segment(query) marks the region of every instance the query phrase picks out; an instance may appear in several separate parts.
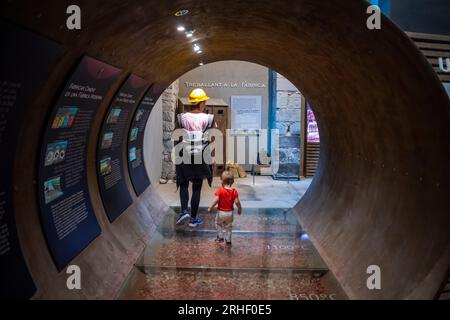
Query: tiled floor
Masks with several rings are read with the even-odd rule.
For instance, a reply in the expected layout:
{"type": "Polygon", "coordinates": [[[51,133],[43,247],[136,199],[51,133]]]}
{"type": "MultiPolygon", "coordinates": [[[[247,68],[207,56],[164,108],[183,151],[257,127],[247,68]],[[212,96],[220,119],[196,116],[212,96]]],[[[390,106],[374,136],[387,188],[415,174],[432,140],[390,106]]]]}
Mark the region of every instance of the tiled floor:
{"type": "Polygon", "coordinates": [[[290,209],[259,209],[246,207],[243,215],[235,217],[233,236],[233,243],[231,247],[215,242],[214,215],[200,214],[205,220],[204,224],[194,229],[187,226],[174,226],[178,209],[168,212],[162,225],[147,247],[143,255],[137,264],[133,281],[123,292],[120,298],[127,299],[162,300],[197,299],[206,300],[213,299],[290,300],[346,299],[345,295],[332,274],[298,224],[290,209]]]}

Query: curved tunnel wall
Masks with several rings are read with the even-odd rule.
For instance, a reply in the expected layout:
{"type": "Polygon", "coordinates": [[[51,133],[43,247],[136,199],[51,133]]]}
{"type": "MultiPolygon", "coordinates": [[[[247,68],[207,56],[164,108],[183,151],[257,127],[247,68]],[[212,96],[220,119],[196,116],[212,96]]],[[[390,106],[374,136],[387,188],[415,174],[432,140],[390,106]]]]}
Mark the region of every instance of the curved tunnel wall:
{"type": "Polygon", "coordinates": [[[450,214],[450,166],[450,117],[448,99],[432,69],[407,37],[390,22],[383,19],[381,30],[369,31],[366,27],[366,4],[362,1],[259,1],[253,3],[221,1],[114,1],[105,4],[95,1],[79,1],[83,14],[82,31],[68,31],[65,27],[67,1],[44,1],[34,8],[28,1],[2,2],[1,16],[64,44],[65,52],[27,111],[19,138],[22,148],[14,166],[16,222],[25,258],[38,290],[35,298],[114,298],[166,208],[151,186],[113,225],[107,219],[99,197],[95,163],[96,146],[102,119],[115,92],[130,71],[152,82],[167,84],[199,64],[199,56],[193,53],[191,43],[175,30],[177,23],[194,26],[196,35],[204,50],[203,63],[224,60],[244,60],[268,66],[283,74],[306,95],[314,106],[321,130],[321,157],[318,172],[308,192],[296,208],[299,220],[308,231],[314,243],[351,298],[433,298],[450,263],[450,214]],[[51,259],[39,221],[35,181],[42,132],[56,97],[77,60],[85,53],[124,70],[103,100],[94,123],[88,149],[88,169],[91,198],[103,233],[72,262],[84,269],[83,290],[65,291],[66,273],[58,273],[51,259]],[[375,264],[382,268],[382,291],[369,291],[366,287],[366,267],[375,264]],[[172,14],[181,8],[190,9],[190,14],[180,19],[172,14]]]}

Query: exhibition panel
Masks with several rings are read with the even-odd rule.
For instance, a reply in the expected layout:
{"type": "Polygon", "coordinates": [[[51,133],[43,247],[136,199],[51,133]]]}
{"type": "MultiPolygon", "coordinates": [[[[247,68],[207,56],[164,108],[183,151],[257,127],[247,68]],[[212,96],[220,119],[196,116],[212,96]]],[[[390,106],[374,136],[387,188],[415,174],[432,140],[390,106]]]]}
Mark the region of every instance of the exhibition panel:
{"type": "Polygon", "coordinates": [[[88,141],[90,135],[92,123],[97,116],[97,110],[104,96],[121,71],[114,67],[89,57],[85,55],[67,82],[55,106],[48,122],[41,148],[38,191],[41,210],[41,219],[49,246],[57,268],[61,270],[92,241],[100,234],[101,230],[93,210],[88,185],[87,166],[86,162],[88,141]]]}
{"type": "Polygon", "coordinates": [[[1,51],[0,70],[0,146],[1,153],[0,162],[0,262],[1,275],[0,298],[9,297],[19,299],[30,298],[34,293],[36,289],[23,257],[18,237],[16,226],[15,210],[13,201],[15,179],[12,169],[14,165],[14,155],[16,151],[20,152],[18,140],[18,135],[23,118],[23,113],[30,103],[35,94],[39,94],[38,88],[48,76],[52,66],[61,55],[63,51],[63,47],[56,43],[36,34],[0,20],[0,39],[3,46],[1,51]]]}
{"type": "Polygon", "coordinates": [[[140,196],[150,184],[150,180],[148,176],[146,167],[145,166],[143,150],[144,146],[144,133],[148,119],[156,102],[164,90],[164,88],[157,84],[153,84],[144,97],[134,115],[129,133],[128,144],[128,150],[129,154],[128,161],[128,168],[132,184],[137,195],[140,196]]]}
{"type": "MultiPolygon", "coordinates": [[[[126,151],[128,160],[133,162],[138,160],[138,152],[136,148],[125,151],[127,144],[128,130],[131,118],[142,96],[150,84],[145,80],[131,74],[117,93],[111,104],[108,112],[104,120],[102,129],[100,134],[97,158],[98,177],[99,181],[99,187],[105,209],[109,219],[112,223],[116,219],[132,204],[133,200],[126,182],[124,155],[126,151]]],[[[143,156],[139,154],[140,159],[143,156]]]]}

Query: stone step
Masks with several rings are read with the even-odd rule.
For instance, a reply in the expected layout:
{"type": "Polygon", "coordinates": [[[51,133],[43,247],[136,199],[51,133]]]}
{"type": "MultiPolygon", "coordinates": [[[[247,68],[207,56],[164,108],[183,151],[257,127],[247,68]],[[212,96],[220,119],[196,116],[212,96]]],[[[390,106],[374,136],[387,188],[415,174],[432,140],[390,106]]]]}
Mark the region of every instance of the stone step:
{"type": "Polygon", "coordinates": [[[243,270],[215,271],[161,269],[156,272],[146,273],[133,295],[126,298],[131,299],[158,300],[247,300],[343,300],[347,298],[331,274],[318,278],[308,273],[276,272],[272,273],[258,272],[243,270]]]}
{"type": "MultiPolygon", "coordinates": [[[[251,208],[245,210],[241,216],[235,214],[235,219],[233,225],[233,232],[240,233],[269,234],[273,235],[284,234],[300,234],[303,232],[294,215],[291,209],[261,209],[251,208]]],[[[204,223],[194,228],[188,227],[188,220],[185,221],[183,225],[175,225],[181,208],[175,208],[171,214],[167,214],[158,231],[167,236],[169,236],[175,233],[189,235],[205,233],[215,233],[215,214],[208,214],[206,208],[200,208],[198,217],[204,219],[204,223]]]]}
{"type": "Polygon", "coordinates": [[[295,269],[327,269],[326,265],[310,241],[301,239],[296,236],[273,237],[269,236],[259,236],[244,234],[234,234],[231,247],[214,241],[216,235],[188,237],[177,235],[169,237],[155,235],[136,265],[140,267],[150,266],[173,267],[232,268],[261,268],[270,269],[274,268],[295,269]]]}

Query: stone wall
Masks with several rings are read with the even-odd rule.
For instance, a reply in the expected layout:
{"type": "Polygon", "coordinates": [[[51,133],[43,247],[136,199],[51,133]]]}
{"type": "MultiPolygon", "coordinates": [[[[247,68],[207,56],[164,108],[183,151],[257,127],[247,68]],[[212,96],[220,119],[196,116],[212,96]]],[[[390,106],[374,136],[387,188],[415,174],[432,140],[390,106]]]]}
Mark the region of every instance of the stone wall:
{"type": "Polygon", "coordinates": [[[163,111],[162,116],[163,142],[163,155],[162,172],[161,176],[162,180],[174,180],[176,175],[174,163],[172,162],[171,155],[173,144],[171,138],[172,133],[175,128],[175,117],[177,106],[178,97],[179,89],[179,81],[177,80],[168,87],[165,91],[162,96],[162,107],[163,111]]]}
{"type": "Polygon", "coordinates": [[[275,178],[284,179],[298,178],[300,174],[300,162],[301,152],[300,148],[301,134],[301,102],[302,96],[298,89],[284,77],[277,73],[276,80],[276,128],[280,130],[279,153],[279,172],[275,174],[275,178]]]}

